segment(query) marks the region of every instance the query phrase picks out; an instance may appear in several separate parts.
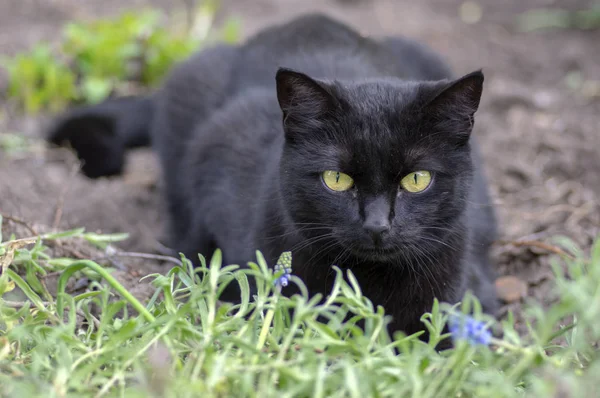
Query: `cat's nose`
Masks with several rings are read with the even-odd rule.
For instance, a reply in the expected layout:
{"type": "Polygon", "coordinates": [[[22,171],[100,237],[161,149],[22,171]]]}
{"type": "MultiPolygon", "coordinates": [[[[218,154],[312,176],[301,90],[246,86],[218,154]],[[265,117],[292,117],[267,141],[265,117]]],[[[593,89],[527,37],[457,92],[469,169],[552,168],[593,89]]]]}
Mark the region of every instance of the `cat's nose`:
{"type": "Polygon", "coordinates": [[[386,219],[367,219],[363,225],[363,229],[370,234],[375,243],[380,242],[382,236],[390,230],[390,222],[386,219]]]}
{"type": "Polygon", "coordinates": [[[363,224],[363,228],[373,239],[374,243],[379,244],[381,241],[382,235],[389,231],[391,227],[389,219],[390,211],[390,207],[389,200],[385,197],[381,196],[368,201],[365,205],[364,210],[365,216],[363,224]]]}

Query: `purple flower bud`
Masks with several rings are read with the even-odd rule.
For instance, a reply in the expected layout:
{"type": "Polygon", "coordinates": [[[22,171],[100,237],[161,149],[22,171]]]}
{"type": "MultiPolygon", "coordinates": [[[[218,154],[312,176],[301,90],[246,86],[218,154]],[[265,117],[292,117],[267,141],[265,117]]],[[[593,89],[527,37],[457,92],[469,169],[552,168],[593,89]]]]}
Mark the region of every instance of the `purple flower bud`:
{"type": "Polygon", "coordinates": [[[448,323],[448,327],[454,341],[463,340],[467,340],[472,345],[489,345],[492,336],[484,322],[478,321],[471,317],[466,315],[456,315],[454,314],[450,316],[448,323]]]}
{"type": "Polygon", "coordinates": [[[290,281],[289,276],[291,275],[292,271],[291,269],[282,267],[282,266],[278,264],[276,265],[275,266],[274,271],[277,272],[283,271],[283,273],[280,277],[275,280],[275,286],[284,287],[288,285],[290,281]]]}
{"type": "Polygon", "coordinates": [[[278,280],[278,284],[282,286],[282,287],[286,287],[288,285],[289,281],[288,276],[284,274],[278,280]]]}

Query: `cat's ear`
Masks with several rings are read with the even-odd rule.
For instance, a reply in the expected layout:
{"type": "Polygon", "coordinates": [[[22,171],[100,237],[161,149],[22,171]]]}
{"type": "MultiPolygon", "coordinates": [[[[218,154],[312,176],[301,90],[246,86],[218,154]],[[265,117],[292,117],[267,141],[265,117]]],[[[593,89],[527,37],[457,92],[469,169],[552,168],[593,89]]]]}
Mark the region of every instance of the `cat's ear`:
{"type": "Polygon", "coordinates": [[[322,117],[335,108],[337,103],[336,99],[327,89],[325,85],[313,79],[305,74],[285,68],[279,68],[276,75],[277,98],[285,119],[289,117],[296,119],[310,119],[322,117]]]}
{"type": "Polygon", "coordinates": [[[428,109],[442,111],[452,107],[452,110],[457,111],[464,115],[473,116],[478,109],[483,89],[484,76],[482,72],[477,70],[449,83],[430,100],[427,106],[428,109]]]}
{"type": "Polygon", "coordinates": [[[478,70],[445,84],[434,96],[427,104],[424,109],[426,115],[432,117],[438,128],[446,130],[461,142],[466,142],[471,134],[474,122],[474,115],[479,107],[483,89],[484,76],[480,69],[478,70]]]}

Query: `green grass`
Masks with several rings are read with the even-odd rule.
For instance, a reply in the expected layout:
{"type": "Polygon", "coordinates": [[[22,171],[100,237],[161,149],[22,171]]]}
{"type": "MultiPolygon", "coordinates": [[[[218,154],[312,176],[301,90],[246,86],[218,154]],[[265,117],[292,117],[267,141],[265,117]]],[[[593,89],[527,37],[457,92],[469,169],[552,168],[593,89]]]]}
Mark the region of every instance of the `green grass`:
{"type": "Polygon", "coordinates": [[[24,240],[6,239],[0,249],[0,382],[2,396],[87,397],[99,396],[224,397],[550,397],[564,390],[571,396],[593,396],[600,363],[595,345],[600,336],[600,239],[590,253],[582,253],[565,238],[560,243],[576,256],[576,260],[554,259],[556,304],[547,310],[532,302],[526,314],[530,332],[522,338],[514,331],[511,317],[498,323],[480,314],[477,301],[468,294],[460,308],[437,303],[422,319],[432,336],[429,342],[421,342],[416,335],[388,335],[385,326],[388,320],[382,308],[374,308],[349,273],[347,283],[339,270],[332,295],[323,304],[308,296],[301,281],[292,276],[289,281],[302,287],[302,294],[286,299],[273,284],[280,275],[274,275],[259,253],[248,271],[222,265],[219,252],[194,270],[186,259],[165,274],[148,275],[157,292],[147,304],[140,303],[111,276],[111,270],[90,261],[50,257],[46,244],[59,239],[84,239],[103,248],[107,242],[126,237],[87,234],[81,229],[24,240]],[[434,349],[449,313],[474,308],[474,317],[504,331],[503,339],[492,339],[490,346],[459,340],[455,348],[438,353],[434,349]],[[66,282],[83,272],[94,280],[91,290],[75,296],[65,293],[66,282]],[[227,283],[239,283],[243,293],[241,305],[218,304],[218,296],[227,283]],[[52,296],[42,281],[49,272],[60,272],[57,299],[52,296]],[[258,295],[249,297],[248,278],[257,278],[258,295]],[[10,298],[19,289],[24,298],[19,303],[10,298]],[[346,322],[341,322],[349,311],[357,315],[346,322]],[[355,325],[360,318],[366,322],[364,331],[355,325]]]}
{"type": "Polygon", "coordinates": [[[31,146],[29,140],[24,135],[15,133],[0,133],[0,150],[10,155],[17,155],[28,151],[31,146]]]}

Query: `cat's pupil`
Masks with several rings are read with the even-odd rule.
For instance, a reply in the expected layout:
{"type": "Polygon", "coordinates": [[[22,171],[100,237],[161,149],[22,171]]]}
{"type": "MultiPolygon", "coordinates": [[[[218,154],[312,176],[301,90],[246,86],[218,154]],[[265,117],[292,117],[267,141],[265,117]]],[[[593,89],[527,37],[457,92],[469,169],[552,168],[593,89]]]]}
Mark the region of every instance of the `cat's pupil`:
{"type": "Polygon", "coordinates": [[[339,183],[340,175],[340,174],[338,171],[336,174],[336,183],[339,183]]]}
{"type": "Polygon", "coordinates": [[[414,177],[413,175],[415,185],[417,185],[418,179],[417,175],[415,172],[414,177]]]}

